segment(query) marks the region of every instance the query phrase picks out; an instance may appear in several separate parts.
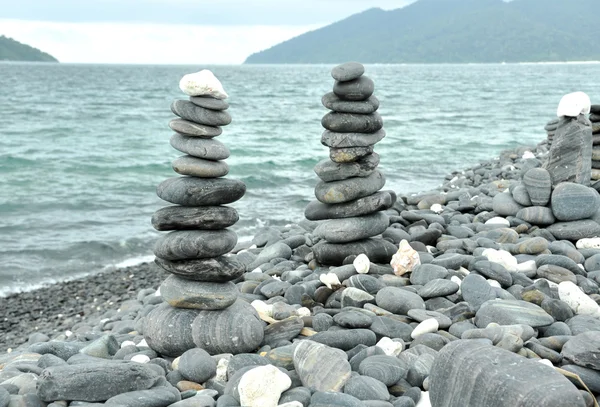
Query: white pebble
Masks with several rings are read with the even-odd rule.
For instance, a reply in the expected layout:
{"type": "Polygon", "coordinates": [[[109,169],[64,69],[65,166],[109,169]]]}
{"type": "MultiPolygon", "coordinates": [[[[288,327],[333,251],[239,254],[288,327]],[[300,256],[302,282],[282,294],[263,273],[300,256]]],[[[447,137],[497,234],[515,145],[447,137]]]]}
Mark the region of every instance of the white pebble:
{"type": "Polygon", "coordinates": [[[419,402],[418,402],[415,407],[432,407],[430,400],[429,393],[428,391],[423,391],[422,390],[421,395],[419,402]]]}
{"type": "Polygon", "coordinates": [[[522,156],[522,159],[528,159],[535,158],[535,155],[530,151],[525,151],[522,156]]]}
{"type": "Polygon", "coordinates": [[[142,354],[137,354],[139,355],[134,355],[131,359],[132,362],[143,363],[147,363],[150,361],[150,357],[146,355],[142,354]]]}
{"type": "Polygon", "coordinates": [[[308,316],[312,315],[311,314],[311,310],[305,307],[301,307],[296,310],[297,315],[301,317],[308,316]]]}
{"type": "Polygon", "coordinates": [[[195,73],[184,75],[180,81],[179,86],[184,93],[191,96],[211,96],[217,99],[226,99],[228,96],[221,83],[210,70],[205,69],[195,73]]]}
{"type": "Polygon", "coordinates": [[[253,273],[263,273],[262,269],[259,267],[258,267],[254,269],[250,272],[253,273]]]}
{"type": "Polygon", "coordinates": [[[329,273],[325,274],[321,274],[319,278],[320,281],[324,284],[330,289],[333,289],[333,286],[340,286],[341,284],[338,277],[335,273],[329,273]]]}
{"type": "Polygon", "coordinates": [[[397,356],[401,353],[404,348],[404,343],[400,341],[395,341],[388,337],[382,337],[376,345],[378,347],[382,349],[386,355],[393,356],[397,356]]]}
{"type": "Polygon", "coordinates": [[[176,357],[171,363],[171,368],[174,370],[178,370],[180,361],[180,357],[176,357]]]}
{"type": "Polygon", "coordinates": [[[532,272],[537,270],[537,266],[536,265],[535,260],[529,260],[522,263],[518,263],[516,271],[523,273],[528,272],[532,272]]]}
{"type": "Polygon", "coordinates": [[[273,313],[273,306],[272,304],[268,304],[263,301],[259,300],[254,300],[251,304],[257,312],[262,313],[270,317],[272,317],[273,313]]]}
{"type": "Polygon", "coordinates": [[[354,259],[353,264],[358,274],[366,274],[369,272],[370,266],[370,261],[368,257],[364,254],[360,254],[354,259]]]}
{"type": "Polygon", "coordinates": [[[267,365],[254,368],[243,374],[238,385],[238,389],[240,397],[240,404],[249,407],[276,407],[280,398],[281,394],[291,386],[291,380],[289,376],[281,371],[276,367],[272,365],[267,365]]]}
{"type": "Polygon", "coordinates": [[[567,303],[576,314],[583,315],[600,316],[600,306],[591,298],[586,294],[575,284],[569,281],[563,281],[558,286],[559,299],[567,303]]]}
{"type": "Polygon", "coordinates": [[[65,336],[68,337],[69,337],[73,334],[70,330],[66,330],[65,332],[65,336]]]}
{"type": "Polygon", "coordinates": [[[218,360],[215,380],[222,382],[227,382],[228,380],[227,370],[229,362],[229,359],[225,358],[222,358],[218,360]]]}
{"type": "Polygon", "coordinates": [[[541,363],[551,367],[555,367],[554,366],[550,360],[546,359],[539,359],[538,361],[541,363]]]}
{"type": "Polygon", "coordinates": [[[560,117],[566,116],[569,117],[576,117],[581,114],[589,114],[591,109],[591,101],[589,97],[586,93],[582,92],[574,92],[563,96],[559,103],[557,110],[557,116],[560,117]]]}
{"type": "Polygon", "coordinates": [[[576,242],[576,246],[578,249],[595,248],[600,248],[600,237],[594,237],[592,238],[585,238],[581,239],[576,242]]]}
{"type": "Polygon", "coordinates": [[[493,287],[500,288],[501,288],[501,286],[499,282],[495,280],[491,279],[487,279],[488,284],[493,287]]]}
{"type": "Polygon", "coordinates": [[[428,333],[432,333],[437,332],[439,328],[439,324],[437,320],[433,318],[430,318],[425,320],[418,324],[412,332],[410,336],[414,339],[423,334],[428,333]]]}
{"type": "Polygon", "coordinates": [[[247,249],[255,249],[258,247],[256,246],[258,245],[254,244],[252,245],[247,249]]]}
{"type": "Polygon", "coordinates": [[[509,227],[510,227],[510,223],[507,219],[500,217],[493,217],[485,222],[486,225],[503,225],[509,227]]]}
{"type": "Polygon", "coordinates": [[[149,346],[146,341],[147,340],[143,339],[135,346],[141,347],[145,347],[149,348],[149,346]]]}
{"type": "Polygon", "coordinates": [[[442,213],[443,212],[443,208],[441,204],[436,204],[438,203],[434,204],[430,207],[430,210],[438,214],[442,213]]]}
{"type": "Polygon", "coordinates": [[[491,248],[487,248],[482,252],[482,256],[487,257],[489,261],[494,262],[500,264],[505,267],[509,271],[517,271],[518,263],[517,259],[513,256],[507,251],[503,250],[496,250],[491,248]]]}
{"type": "Polygon", "coordinates": [[[126,341],[128,340],[121,342],[120,348],[123,348],[127,346],[133,346],[131,345],[135,346],[135,343],[132,341],[126,341]]]}
{"type": "Polygon", "coordinates": [[[279,405],[276,407],[303,407],[303,405],[301,402],[297,401],[291,401],[279,405]]]}

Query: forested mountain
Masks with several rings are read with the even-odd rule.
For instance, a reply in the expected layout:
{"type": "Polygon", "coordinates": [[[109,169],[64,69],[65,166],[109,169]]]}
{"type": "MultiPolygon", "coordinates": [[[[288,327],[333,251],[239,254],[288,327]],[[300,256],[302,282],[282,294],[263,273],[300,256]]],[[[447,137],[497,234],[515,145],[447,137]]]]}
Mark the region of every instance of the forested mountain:
{"type": "Polygon", "coordinates": [[[58,62],[56,58],[38,49],[25,44],[23,44],[11,38],[4,36],[0,36],[0,61],[28,61],[51,62],[58,62]]]}
{"type": "Polygon", "coordinates": [[[248,57],[245,63],[333,63],[355,60],[365,63],[461,63],[522,62],[600,60],[600,25],[598,21],[599,0],[515,0],[507,3],[502,0],[420,0],[403,8],[389,11],[373,8],[322,28],[306,33],[248,57]]]}

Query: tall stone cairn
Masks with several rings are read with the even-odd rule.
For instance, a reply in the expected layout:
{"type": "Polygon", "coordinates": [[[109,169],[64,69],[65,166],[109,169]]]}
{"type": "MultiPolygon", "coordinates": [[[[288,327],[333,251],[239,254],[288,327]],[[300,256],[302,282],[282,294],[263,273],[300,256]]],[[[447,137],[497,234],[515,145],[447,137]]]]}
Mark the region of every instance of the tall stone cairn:
{"type": "Polygon", "coordinates": [[[385,183],[385,177],[377,168],[380,156],[374,152],[374,145],[385,137],[382,118],[377,111],[380,102],[374,95],[374,82],[364,74],[364,66],[353,61],[334,67],[331,73],[335,81],[333,91],[323,96],[322,103],[330,112],[324,116],[321,123],[325,129],[320,142],[329,148],[329,158],[316,164],[314,171],[321,180],[315,187],[315,199],[305,209],[306,219],[318,221],[324,220],[313,232],[322,240],[312,248],[317,262],[326,265],[340,265],[350,256],[366,254],[372,262],[387,263],[398,249],[387,240],[372,238],[386,231],[390,219],[382,212],[395,204],[396,196],[393,191],[381,191],[385,183]]]}
{"type": "Polygon", "coordinates": [[[238,222],[239,216],[235,208],[224,206],[242,198],[246,190],[245,184],[238,180],[224,178],[230,169],[225,161],[230,155],[229,149],[215,138],[222,134],[222,127],[231,123],[226,94],[217,78],[208,70],[182,77],[180,88],[189,96],[189,100],[174,100],[170,110],[179,117],[170,121],[169,126],[174,132],[170,141],[172,147],[185,154],[172,162],[173,170],[181,175],[164,181],[157,186],[157,196],[173,205],[160,209],[152,216],[152,224],[158,231],[169,231],[156,242],[154,250],[156,264],[171,274],[160,286],[160,293],[165,301],[148,315],[143,328],[145,338],[150,347],[161,354],[177,356],[194,347],[202,348],[211,354],[248,352],[256,349],[263,339],[263,328],[257,314],[249,304],[238,299],[238,290],[233,281],[245,272],[245,266],[228,254],[237,244],[237,233],[227,228],[238,222]]]}
{"type": "Polygon", "coordinates": [[[592,105],[590,114],[589,119],[592,125],[592,142],[593,146],[592,153],[592,174],[591,178],[596,181],[600,179],[600,105],[592,105]]]}

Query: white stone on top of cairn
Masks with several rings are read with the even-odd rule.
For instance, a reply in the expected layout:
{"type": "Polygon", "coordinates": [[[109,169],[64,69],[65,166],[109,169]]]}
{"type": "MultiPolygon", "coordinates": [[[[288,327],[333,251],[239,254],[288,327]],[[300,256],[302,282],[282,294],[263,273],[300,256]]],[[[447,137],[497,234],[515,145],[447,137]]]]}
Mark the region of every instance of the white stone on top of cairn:
{"type": "Polygon", "coordinates": [[[225,99],[229,96],[225,91],[221,83],[210,70],[205,69],[195,73],[184,75],[180,81],[179,86],[184,93],[190,96],[210,96],[217,99],[225,99]]]}
{"type": "Polygon", "coordinates": [[[582,92],[574,92],[563,96],[559,104],[557,111],[557,116],[560,117],[566,116],[571,117],[576,117],[581,114],[589,114],[591,109],[591,101],[589,97],[586,93],[582,92]]]}

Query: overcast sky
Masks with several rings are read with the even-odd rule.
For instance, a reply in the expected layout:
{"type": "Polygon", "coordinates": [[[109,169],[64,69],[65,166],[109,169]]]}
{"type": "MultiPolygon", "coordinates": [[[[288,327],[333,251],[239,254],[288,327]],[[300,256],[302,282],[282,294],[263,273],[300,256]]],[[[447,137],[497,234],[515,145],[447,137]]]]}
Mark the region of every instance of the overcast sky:
{"type": "Polygon", "coordinates": [[[411,0],[0,0],[0,33],[48,52],[63,62],[104,63],[221,64],[240,64],[248,55],[303,33],[320,27],[373,7],[396,9],[408,4],[411,0]]]}

